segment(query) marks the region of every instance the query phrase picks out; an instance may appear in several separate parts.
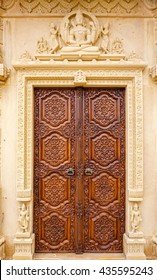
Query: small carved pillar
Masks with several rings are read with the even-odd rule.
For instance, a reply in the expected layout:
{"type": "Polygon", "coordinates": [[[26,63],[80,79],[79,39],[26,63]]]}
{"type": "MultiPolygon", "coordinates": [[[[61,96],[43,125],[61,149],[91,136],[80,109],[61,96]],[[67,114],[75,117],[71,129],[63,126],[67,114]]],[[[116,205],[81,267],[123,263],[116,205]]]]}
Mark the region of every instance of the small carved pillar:
{"type": "Polygon", "coordinates": [[[128,230],[124,235],[124,243],[123,241],[124,247],[124,252],[127,260],[128,259],[146,259],[144,252],[145,239],[143,237],[143,232],[139,229],[141,229],[142,216],[141,215],[140,204],[141,200],[139,199],[137,199],[133,201],[130,201],[130,207],[128,215],[130,216],[128,219],[129,223],[128,224],[128,230]]]}
{"type": "Polygon", "coordinates": [[[31,191],[27,190],[23,190],[25,191],[18,191],[17,195],[18,207],[18,230],[16,234],[16,238],[14,239],[15,251],[13,258],[15,260],[29,259],[33,259],[34,249],[34,235],[31,230],[30,217],[31,213],[30,208],[31,195],[31,191]]]}
{"type": "MultiPolygon", "coordinates": [[[[2,235],[0,231],[0,260],[5,259],[5,239],[2,235]]],[[[2,209],[0,209],[0,229],[2,224],[3,218],[3,216],[2,209]]],[[[1,191],[2,191],[0,187],[0,202],[1,200],[1,191]]]]}
{"type": "MultiPolygon", "coordinates": [[[[8,73],[5,67],[4,68],[3,59],[3,21],[1,17],[0,18],[0,114],[1,112],[1,84],[2,86],[5,82],[8,76],[8,73]]],[[[0,260],[4,259],[5,257],[5,243],[6,241],[0,230],[0,260]]],[[[1,135],[0,137],[0,205],[2,205],[1,200],[2,202],[2,196],[1,179],[1,135]]],[[[2,224],[3,219],[3,215],[1,207],[0,210],[0,229],[2,224]]],[[[0,136],[1,134],[1,118],[0,120],[0,136]]]]}

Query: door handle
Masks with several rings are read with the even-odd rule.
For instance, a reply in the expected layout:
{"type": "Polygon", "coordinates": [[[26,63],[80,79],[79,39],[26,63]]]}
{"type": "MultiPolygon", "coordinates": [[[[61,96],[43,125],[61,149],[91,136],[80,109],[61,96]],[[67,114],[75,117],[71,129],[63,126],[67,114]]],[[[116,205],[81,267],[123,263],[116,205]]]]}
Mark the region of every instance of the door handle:
{"type": "Polygon", "coordinates": [[[85,175],[87,176],[91,176],[93,172],[91,168],[86,168],[85,171],[85,175]]]}
{"type": "Polygon", "coordinates": [[[69,176],[73,176],[75,172],[73,168],[70,168],[66,170],[67,175],[69,176]]]}

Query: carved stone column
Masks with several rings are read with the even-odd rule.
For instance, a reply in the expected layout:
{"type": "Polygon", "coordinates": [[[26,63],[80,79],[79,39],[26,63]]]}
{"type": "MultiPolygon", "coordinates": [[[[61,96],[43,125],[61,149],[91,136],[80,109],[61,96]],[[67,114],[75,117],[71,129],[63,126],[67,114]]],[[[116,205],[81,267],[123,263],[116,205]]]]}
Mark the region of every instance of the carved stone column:
{"type": "MultiPolygon", "coordinates": [[[[155,82],[156,88],[157,86],[157,2],[154,10],[155,24],[155,64],[154,66],[150,68],[150,76],[153,78],[151,79],[155,82]]],[[[156,234],[153,238],[152,240],[153,242],[154,252],[153,252],[157,258],[157,219],[156,221],[156,234]]],[[[156,202],[157,200],[157,185],[156,187],[156,202]]],[[[157,216],[157,206],[156,208],[156,218],[157,216]]]]}
{"type": "MultiPolygon", "coordinates": [[[[3,61],[3,22],[1,16],[0,18],[0,115],[1,113],[1,87],[5,82],[7,78],[8,74],[7,70],[4,66],[3,61]]],[[[0,259],[1,260],[5,258],[5,239],[2,233],[0,229],[0,259]]],[[[0,205],[2,205],[1,200],[2,202],[2,195],[1,178],[1,118],[0,120],[0,205]]],[[[1,229],[2,224],[3,220],[3,212],[0,206],[0,228],[1,229]]],[[[1,9],[0,12],[1,14],[1,9]]]]}
{"type": "Polygon", "coordinates": [[[33,259],[34,249],[34,234],[32,234],[31,230],[32,226],[30,221],[31,219],[30,217],[32,213],[31,214],[32,209],[30,209],[31,196],[31,191],[29,190],[19,190],[17,191],[18,211],[19,212],[18,219],[18,225],[19,227],[14,240],[15,250],[15,252],[12,259],[16,260],[21,259],[19,260],[26,259],[33,259]]]}
{"type": "Polygon", "coordinates": [[[124,247],[124,252],[127,260],[128,259],[146,259],[146,257],[144,253],[145,240],[143,237],[143,232],[140,230],[142,219],[140,207],[140,203],[142,200],[138,198],[136,199],[138,200],[133,199],[135,200],[130,201],[130,209],[129,214],[130,216],[128,220],[130,221],[130,224],[128,224],[128,228],[129,232],[124,234],[124,243],[123,241],[124,247]]]}

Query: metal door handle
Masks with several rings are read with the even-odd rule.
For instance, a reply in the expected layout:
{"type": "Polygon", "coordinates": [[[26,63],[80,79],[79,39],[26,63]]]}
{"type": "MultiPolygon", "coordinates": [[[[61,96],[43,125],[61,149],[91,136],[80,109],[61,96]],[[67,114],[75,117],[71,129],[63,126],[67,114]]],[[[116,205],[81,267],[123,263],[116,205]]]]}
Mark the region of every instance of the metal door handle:
{"type": "Polygon", "coordinates": [[[67,175],[69,176],[73,176],[75,172],[73,168],[70,168],[66,170],[67,175]]]}
{"type": "Polygon", "coordinates": [[[85,175],[90,176],[91,176],[93,172],[91,168],[86,168],[85,171],[85,175]]]}

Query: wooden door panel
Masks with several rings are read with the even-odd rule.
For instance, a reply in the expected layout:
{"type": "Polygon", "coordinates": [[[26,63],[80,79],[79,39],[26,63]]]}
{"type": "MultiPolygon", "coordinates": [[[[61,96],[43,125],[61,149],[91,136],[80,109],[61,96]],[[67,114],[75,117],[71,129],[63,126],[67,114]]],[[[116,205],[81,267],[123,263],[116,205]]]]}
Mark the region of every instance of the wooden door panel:
{"type": "Polygon", "coordinates": [[[78,253],[87,252],[122,252],[122,244],[125,220],[125,108],[124,89],[102,89],[93,88],[85,89],[81,88],[63,89],[35,88],[35,105],[34,162],[34,228],[36,243],[36,252],[74,252],[78,253]],[[74,176],[67,175],[67,170],[72,167],[75,172],[74,176]]]}
{"type": "Polygon", "coordinates": [[[40,89],[36,88],[35,92],[35,162],[34,171],[35,169],[34,180],[34,215],[35,219],[34,224],[34,230],[36,238],[36,252],[49,252],[66,251],[64,252],[74,251],[75,245],[75,182],[74,178],[67,175],[67,169],[71,167],[75,168],[75,92],[71,93],[71,90],[67,89],[50,89],[46,88],[40,89]]]}
{"type": "Polygon", "coordinates": [[[85,155],[84,159],[85,165],[85,169],[89,167],[92,171],[92,176],[85,176],[84,183],[85,216],[84,221],[84,242],[85,246],[84,251],[89,252],[122,252],[122,243],[124,230],[125,216],[124,210],[125,202],[125,134],[124,89],[86,89],[84,93],[84,147],[85,155]]]}

